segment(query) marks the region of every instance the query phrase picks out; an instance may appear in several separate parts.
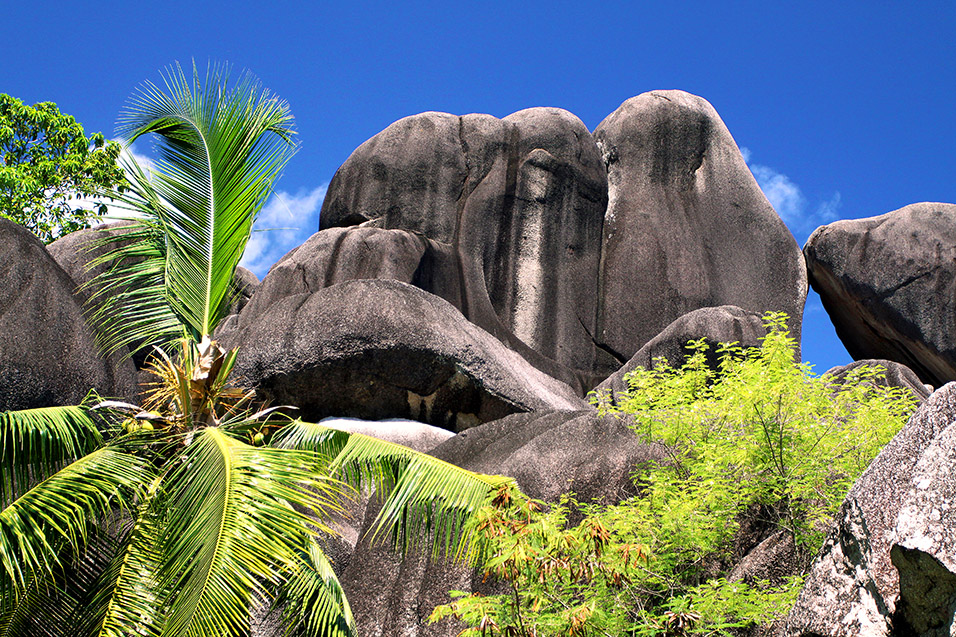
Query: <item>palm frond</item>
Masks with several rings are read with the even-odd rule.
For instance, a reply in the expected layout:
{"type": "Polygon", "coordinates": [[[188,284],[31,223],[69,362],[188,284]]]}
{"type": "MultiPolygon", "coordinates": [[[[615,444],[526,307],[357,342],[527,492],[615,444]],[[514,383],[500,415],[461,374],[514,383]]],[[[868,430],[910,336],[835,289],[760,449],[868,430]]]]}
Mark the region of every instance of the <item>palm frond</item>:
{"type": "Polygon", "coordinates": [[[228,86],[228,69],[211,65],[203,82],[195,66],[190,79],[177,64],[164,75],[165,91],[149,81],[140,88],[119,120],[119,132],[129,144],[148,133],[156,133],[158,157],[150,179],[130,179],[131,196],[127,198],[149,215],[164,235],[164,282],[167,302],[197,341],[210,334],[229,309],[234,272],[251,232],[252,223],[272,189],[272,185],[294,149],[292,119],[287,104],[268,94],[251,74],[244,74],[234,86],[228,86]]]}
{"type": "Polygon", "coordinates": [[[157,577],[157,573],[161,563],[160,543],[162,526],[162,515],[154,507],[154,497],[147,497],[138,507],[138,516],[131,530],[125,537],[110,565],[91,588],[88,612],[95,618],[96,630],[91,633],[99,637],[126,637],[130,635],[154,637],[161,633],[163,621],[162,605],[167,596],[162,593],[157,577]]]}
{"type": "Polygon", "coordinates": [[[311,542],[300,566],[288,579],[276,603],[282,607],[283,624],[286,636],[305,637],[355,637],[355,623],[345,594],[328,558],[317,543],[311,542]]]}
{"type": "Polygon", "coordinates": [[[126,509],[148,473],[145,462],[107,446],[77,460],[29,490],[0,512],[0,596],[18,595],[35,576],[53,575],[60,563],[64,541],[74,555],[80,552],[86,544],[92,521],[109,519],[115,509],[126,509]]]}
{"type": "Polygon", "coordinates": [[[168,302],[165,284],[166,239],[153,211],[165,206],[155,192],[147,175],[132,157],[120,159],[130,187],[123,192],[113,193],[114,206],[121,206],[137,216],[126,218],[123,226],[106,229],[100,236],[89,243],[88,252],[100,254],[89,261],[87,268],[107,267],[82,287],[91,294],[87,303],[87,316],[92,325],[99,344],[108,355],[127,346],[132,353],[144,346],[167,343],[185,335],[183,323],[168,302]]]}
{"type": "Polygon", "coordinates": [[[4,412],[0,412],[0,462],[4,468],[0,476],[0,506],[5,506],[35,483],[56,472],[66,464],[97,449],[103,442],[102,436],[85,406],[63,406],[4,412]]]}
{"type": "Polygon", "coordinates": [[[183,463],[165,479],[167,498],[163,505],[171,512],[163,540],[165,560],[160,572],[162,588],[175,591],[164,635],[188,636],[238,634],[247,629],[251,599],[271,597],[268,584],[276,585],[280,573],[294,573],[316,530],[332,532],[320,523],[332,511],[339,511],[339,484],[322,476],[313,454],[294,450],[251,447],[233,439],[214,427],[199,431],[190,446],[183,451],[183,463]]]}
{"type": "Polygon", "coordinates": [[[385,502],[373,527],[373,538],[387,532],[404,552],[416,547],[427,537],[432,537],[433,555],[443,554],[468,561],[472,558],[472,543],[467,526],[468,519],[502,487],[513,483],[512,478],[475,473],[403,446],[360,434],[346,432],[314,423],[308,423],[297,420],[278,433],[274,443],[279,447],[311,450],[332,458],[328,470],[330,475],[356,487],[369,486],[377,490],[385,502]]]}
{"type": "Polygon", "coordinates": [[[20,596],[0,601],[0,607],[6,612],[0,612],[0,637],[11,637],[27,635],[39,637],[81,637],[92,634],[91,627],[83,618],[88,615],[91,588],[110,562],[116,550],[118,525],[108,524],[95,527],[88,544],[82,552],[74,555],[51,575],[37,574],[20,596]]]}

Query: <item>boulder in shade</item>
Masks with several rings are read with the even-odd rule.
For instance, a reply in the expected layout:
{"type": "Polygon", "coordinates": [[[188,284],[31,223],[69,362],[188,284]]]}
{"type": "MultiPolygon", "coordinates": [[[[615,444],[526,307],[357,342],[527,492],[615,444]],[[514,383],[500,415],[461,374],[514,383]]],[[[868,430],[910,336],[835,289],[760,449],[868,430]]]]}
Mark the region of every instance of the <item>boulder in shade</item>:
{"type": "Polygon", "coordinates": [[[135,369],[130,361],[103,357],[94,341],[93,334],[84,319],[83,311],[74,293],[75,283],[50,255],[43,244],[28,230],[5,219],[0,219],[0,411],[79,403],[91,388],[105,396],[132,397],[135,385],[135,369]]]}
{"type": "Polygon", "coordinates": [[[888,359],[904,364],[915,372],[923,382],[937,387],[956,379],[956,223],[956,204],[938,203],[916,203],[883,215],[864,219],[842,220],[818,228],[810,237],[804,249],[811,285],[818,292],[842,342],[854,359],[888,359]]]}
{"type": "Polygon", "coordinates": [[[408,284],[386,279],[352,280],[311,293],[285,297],[253,317],[241,312],[233,328],[220,336],[225,346],[240,348],[235,371],[241,379],[274,404],[296,405],[304,419],[315,420],[330,416],[348,416],[368,419],[407,418],[457,431],[518,412],[548,410],[578,410],[587,406],[569,386],[542,373],[487,333],[469,322],[450,303],[408,284]]]}

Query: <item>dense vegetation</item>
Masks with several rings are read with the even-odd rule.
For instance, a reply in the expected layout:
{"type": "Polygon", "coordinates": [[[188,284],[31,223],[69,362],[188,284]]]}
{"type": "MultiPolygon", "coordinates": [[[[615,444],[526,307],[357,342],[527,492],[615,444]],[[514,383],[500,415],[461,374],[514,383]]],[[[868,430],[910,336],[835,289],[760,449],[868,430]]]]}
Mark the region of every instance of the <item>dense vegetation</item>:
{"type": "Polygon", "coordinates": [[[840,382],[813,375],[807,364],[794,364],[795,343],[785,328],[785,315],[767,315],[768,334],[759,348],[745,349],[731,343],[719,346],[717,370],[708,366],[705,341],[691,342],[692,355],[678,369],[661,362],[652,370],[638,368],[627,377],[628,389],[614,404],[607,395],[593,397],[600,411],[624,417],[639,437],[667,448],[667,461],[636,467],[633,479],[641,494],[615,505],[579,502],[571,493],[552,505],[528,499],[517,491],[502,490],[491,505],[481,510],[473,526],[483,542],[485,576],[501,581],[507,592],[493,596],[454,592],[455,601],[434,610],[433,621],[454,616],[470,627],[463,635],[551,636],[555,635],[722,635],[731,629],[766,624],[786,614],[800,588],[802,572],[822,543],[824,529],[854,480],[905,423],[916,402],[908,390],[882,386],[877,369],[858,369],[840,382]],[[789,577],[728,579],[738,533],[744,525],[791,544],[789,577]]]}
{"type": "Polygon", "coordinates": [[[124,175],[117,162],[120,152],[119,143],[106,141],[101,133],[95,133],[87,138],[81,125],[71,116],[60,112],[55,103],[43,102],[30,106],[11,96],[0,93],[0,215],[28,228],[46,243],[78,229],[89,227],[96,216],[107,211],[103,203],[94,205],[89,199],[100,197],[124,184],[124,175]]]}

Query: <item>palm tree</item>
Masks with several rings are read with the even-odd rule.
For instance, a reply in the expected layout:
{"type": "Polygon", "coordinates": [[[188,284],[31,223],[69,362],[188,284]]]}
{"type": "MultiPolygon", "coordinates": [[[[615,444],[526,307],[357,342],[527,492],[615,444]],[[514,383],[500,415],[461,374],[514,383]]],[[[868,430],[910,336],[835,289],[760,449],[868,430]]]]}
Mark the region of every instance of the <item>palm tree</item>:
{"type": "Polygon", "coordinates": [[[289,106],[265,92],[249,74],[230,86],[226,68],[213,65],[202,80],[194,65],[191,78],[178,65],[164,74],[165,88],[147,82],[133,98],[120,123],[128,143],[150,133],[157,139],[159,159],[149,174],[133,162],[128,165],[129,189],[115,196],[135,212],[122,239],[104,258],[112,267],[93,283],[100,308],[93,315],[107,350],[158,344],[150,368],[157,378],[142,409],[91,395],[82,405],[0,413],[0,636],[41,634],[83,636],[158,635],[249,635],[251,607],[266,599],[281,607],[288,634],[353,636],[354,624],[345,595],[320,545],[329,514],[343,510],[342,494],[364,485],[387,495],[374,531],[409,549],[429,537],[435,551],[466,558],[471,545],[465,526],[471,514],[491,496],[512,485],[509,479],[472,473],[397,445],[282,416],[276,408],[253,412],[254,393],[232,386],[229,377],[237,352],[222,350],[211,337],[233,301],[232,280],[255,218],[295,145],[289,106]]]}

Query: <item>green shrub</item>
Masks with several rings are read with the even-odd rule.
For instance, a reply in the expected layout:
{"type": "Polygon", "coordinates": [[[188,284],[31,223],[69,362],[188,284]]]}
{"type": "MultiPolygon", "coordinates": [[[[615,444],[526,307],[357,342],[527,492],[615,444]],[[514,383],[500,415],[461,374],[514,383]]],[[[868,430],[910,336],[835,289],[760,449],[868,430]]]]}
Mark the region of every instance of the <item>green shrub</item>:
{"type": "Polygon", "coordinates": [[[808,364],[794,364],[795,342],[786,330],[784,314],[769,314],[764,318],[768,332],[760,347],[745,349],[731,343],[718,346],[718,370],[708,367],[704,340],[692,342],[686,363],[676,369],[659,360],[653,370],[639,368],[626,377],[628,388],[613,404],[608,396],[592,396],[600,412],[624,418],[640,438],[665,445],[668,460],[637,468],[633,477],[641,495],[612,506],[580,502],[570,494],[551,506],[505,491],[476,520],[483,543],[485,576],[506,583],[510,593],[485,596],[452,591],[455,601],[434,610],[431,620],[454,616],[471,627],[462,635],[723,635],[731,628],[767,624],[786,614],[800,589],[802,571],[822,543],[825,527],[854,481],[885,444],[900,430],[915,406],[915,398],[906,390],[881,386],[879,369],[857,369],[841,382],[813,375],[808,364]],[[743,521],[767,526],[765,535],[782,530],[794,540],[796,558],[790,579],[773,582],[728,582],[735,537],[743,521]]]}

